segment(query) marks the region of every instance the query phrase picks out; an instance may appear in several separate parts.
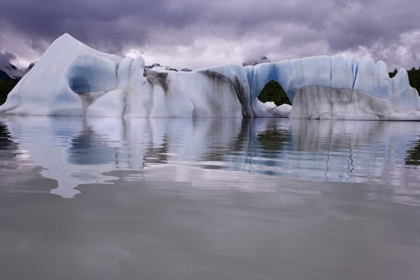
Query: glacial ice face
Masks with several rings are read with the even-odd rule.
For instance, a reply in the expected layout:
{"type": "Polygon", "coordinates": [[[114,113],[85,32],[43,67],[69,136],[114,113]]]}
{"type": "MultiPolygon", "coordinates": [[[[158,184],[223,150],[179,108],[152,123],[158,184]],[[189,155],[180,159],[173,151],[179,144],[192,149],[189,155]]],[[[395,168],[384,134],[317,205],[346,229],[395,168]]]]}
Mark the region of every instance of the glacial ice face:
{"type": "Polygon", "coordinates": [[[264,63],[253,66],[227,65],[205,68],[189,72],[179,72],[162,70],[156,71],[147,68],[142,57],[136,59],[119,57],[99,52],[65,34],[54,42],[34,67],[18,84],[9,95],[5,104],[0,107],[0,114],[41,115],[79,115],[121,117],[264,117],[322,118],[337,119],[367,119],[420,120],[420,99],[416,90],[410,87],[407,72],[402,68],[394,78],[389,78],[386,65],[382,62],[375,63],[369,57],[356,62],[354,58],[346,59],[341,56],[320,56],[273,63],[264,63]],[[283,88],[293,104],[293,108],[288,105],[277,106],[271,102],[262,103],[257,98],[266,83],[272,80],[277,81],[283,88]]]}
{"type": "Polygon", "coordinates": [[[142,58],[121,58],[96,51],[67,35],[63,35],[54,42],[30,72],[24,77],[10,94],[5,104],[0,107],[0,113],[7,114],[34,115],[81,115],[118,117],[122,116],[137,117],[233,117],[242,118],[244,109],[246,117],[252,117],[248,99],[237,96],[234,84],[222,75],[212,71],[196,72],[158,72],[146,69],[142,58]]]}
{"type": "MultiPolygon", "coordinates": [[[[283,88],[293,104],[293,108],[290,118],[310,118],[317,119],[321,118],[338,119],[381,119],[404,120],[420,120],[420,99],[416,90],[409,85],[408,75],[405,69],[400,69],[395,77],[391,79],[388,73],[387,66],[381,61],[375,64],[371,58],[364,58],[358,62],[353,58],[345,59],[341,56],[320,56],[275,63],[263,64],[252,67],[246,67],[251,90],[251,102],[258,104],[257,97],[267,82],[275,79],[283,88]],[[340,99],[349,106],[353,106],[355,110],[348,110],[338,114],[333,114],[332,111],[338,111],[342,104],[334,102],[325,102],[324,96],[319,95],[319,88],[325,88],[325,95],[329,95],[334,100],[340,99]],[[341,93],[352,93],[353,98],[361,93],[368,98],[359,98],[357,102],[347,94],[348,100],[341,93]],[[369,110],[363,111],[366,102],[375,104],[369,110]],[[299,90],[299,95],[305,95],[305,98],[294,99],[299,90]],[[328,89],[334,89],[327,93],[328,89]]],[[[253,108],[257,107],[254,103],[253,108]]]]}

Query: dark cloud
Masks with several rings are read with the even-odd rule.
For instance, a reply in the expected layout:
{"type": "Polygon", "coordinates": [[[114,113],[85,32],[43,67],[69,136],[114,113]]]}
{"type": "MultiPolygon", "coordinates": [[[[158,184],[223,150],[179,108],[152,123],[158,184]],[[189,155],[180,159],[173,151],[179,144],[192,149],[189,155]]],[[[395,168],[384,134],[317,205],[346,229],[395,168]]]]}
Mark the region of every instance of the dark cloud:
{"type": "Polygon", "coordinates": [[[15,32],[23,34],[33,47],[43,46],[38,42],[43,41],[50,42],[64,33],[69,33],[81,40],[100,49],[113,49],[119,52],[126,44],[141,45],[146,43],[147,37],[154,27],[160,25],[181,28],[187,24],[193,22],[197,13],[189,13],[188,9],[178,10],[171,10],[170,6],[163,0],[121,1],[82,1],[78,0],[72,1],[40,1],[23,0],[4,3],[0,12],[0,19],[15,32]]]}
{"type": "Polygon", "coordinates": [[[16,58],[17,57],[13,54],[9,52],[5,51],[0,51],[0,67],[3,67],[8,65],[11,61],[12,60],[16,58]]]}
{"type": "MultiPolygon", "coordinates": [[[[420,3],[416,0],[365,1],[355,0],[351,1],[337,0],[315,1],[309,0],[289,1],[267,0],[220,0],[206,1],[184,0],[173,1],[167,0],[75,0],[71,1],[43,0],[21,0],[17,1],[3,1],[0,11],[0,22],[2,26],[0,33],[0,46],[9,44],[4,38],[12,36],[21,38],[29,49],[42,53],[53,40],[64,33],[68,33],[97,49],[122,55],[130,48],[139,48],[147,51],[154,50],[154,55],[163,54],[170,56],[177,56],[181,55],[177,47],[190,48],[191,56],[200,56],[212,47],[216,48],[225,42],[228,48],[239,48],[241,53],[236,56],[271,55],[280,59],[303,55],[332,54],[339,52],[351,52],[358,53],[361,49],[375,58],[387,60],[393,63],[408,63],[406,57],[414,57],[413,65],[420,62],[414,54],[405,52],[404,59],[400,58],[401,54],[401,46],[410,52],[420,52],[417,43],[409,40],[411,45],[404,46],[401,37],[420,30],[420,18],[418,14],[420,3]],[[207,46],[203,46],[196,42],[206,42],[207,46]]],[[[19,50],[18,57],[24,56],[24,50],[19,50]]],[[[231,53],[226,52],[225,57],[232,57],[231,53]]],[[[221,63],[218,59],[214,58],[214,63],[221,63]]],[[[185,61],[192,60],[186,56],[185,61]]]]}
{"type": "Polygon", "coordinates": [[[343,50],[365,46],[370,47],[380,41],[390,44],[398,40],[401,34],[412,31],[420,27],[420,20],[418,16],[418,8],[420,8],[420,2],[416,1],[405,0],[403,1],[352,1],[338,9],[338,13],[334,13],[327,21],[327,25],[326,40],[333,50],[343,50]]]}

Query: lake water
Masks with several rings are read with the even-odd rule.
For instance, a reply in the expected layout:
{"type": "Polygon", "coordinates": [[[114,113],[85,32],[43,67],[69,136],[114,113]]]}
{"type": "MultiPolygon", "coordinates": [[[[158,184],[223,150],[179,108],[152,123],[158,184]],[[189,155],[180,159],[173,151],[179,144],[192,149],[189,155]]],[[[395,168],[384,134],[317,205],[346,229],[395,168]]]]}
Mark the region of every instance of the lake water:
{"type": "Polygon", "coordinates": [[[9,117],[0,119],[0,274],[6,279],[366,279],[420,279],[420,122],[311,121],[305,120],[271,119],[242,120],[238,119],[148,119],[9,117]]]}

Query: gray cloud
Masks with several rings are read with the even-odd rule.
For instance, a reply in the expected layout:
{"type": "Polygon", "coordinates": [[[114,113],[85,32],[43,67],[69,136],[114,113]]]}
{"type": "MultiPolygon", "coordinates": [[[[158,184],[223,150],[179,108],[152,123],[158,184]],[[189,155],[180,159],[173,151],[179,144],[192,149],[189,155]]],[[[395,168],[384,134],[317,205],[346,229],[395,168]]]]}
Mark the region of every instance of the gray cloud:
{"type": "Polygon", "coordinates": [[[364,1],[356,0],[350,1],[338,0],[315,1],[309,0],[289,1],[267,0],[223,0],[205,1],[183,0],[174,1],[166,0],[90,0],[59,1],[55,0],[22,0],[18,1],[3,1],[0,12],[0,22],[2,26],[0,33],[0,48],[17,54],[18,58],[35,59],[35,53],[39,56],[53,40],[64,33],[69,33],[78,39],[100,50],[123,55],[130,49],[136,49],[147,58],[156,59],[160,57],[169,63],[179,64],[174,66],[198,67],[214,64],[235,62],[240,64],[244,59],[254,56],[266,55],[273,60],[321,54],[352,53],[359,55],[370,55],[377,59],[382,59],[391,65],[408,67],[420,65],[420,61],[416,53],[420,53],[416,32],[420,31],[420,18],[418,14],[420,3],[416,0],[364,1]],[[13,43],[25,44],[16,51],[13,47],[13,43]]]}
{"type": "Polygon", "coordinates": [[[0,51],[0,67],[7,66],[11,61],[12,60],[16,58],[17,57],[13,54],[9,52],[5,51],[0,51]]]}

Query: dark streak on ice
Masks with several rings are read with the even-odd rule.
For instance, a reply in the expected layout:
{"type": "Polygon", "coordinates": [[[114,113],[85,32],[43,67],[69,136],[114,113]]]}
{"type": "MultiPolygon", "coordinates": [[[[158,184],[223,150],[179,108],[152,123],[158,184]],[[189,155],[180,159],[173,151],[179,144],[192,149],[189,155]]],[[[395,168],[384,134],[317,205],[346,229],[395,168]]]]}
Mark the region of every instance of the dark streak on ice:
{"type": "Polygon", "coordinates": [[[207,71],[205,71],[199,72],[205,75],[209,78],[214,80],[215,82],[216,83],[227,82],[231,84],[235,90],[236,96],[240,102],[242,106],[242,111],[243,117],[248,118],[252,118],[253,116],[252,111],[249,104],[249,99],[242,84],[240,83],[239,79],[235,75],[235,79],[236,80],[232,81],[230,79],[223,75],[214,71],[205,70],[207,71]]]}
{"type": "Polygon", "coordinates": [[[145,68],[144,71],[144,75],[150,84],[159,86],[164,90],[165,94],[167,94],[169,89],[169,84],[168,73],[158,72],[153,71],[145,68]]]}

